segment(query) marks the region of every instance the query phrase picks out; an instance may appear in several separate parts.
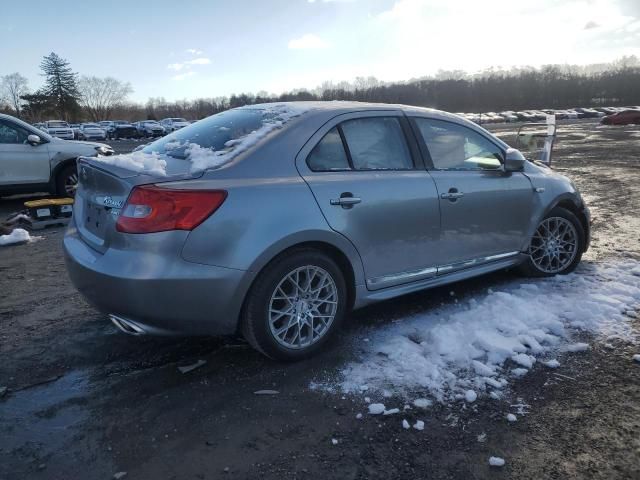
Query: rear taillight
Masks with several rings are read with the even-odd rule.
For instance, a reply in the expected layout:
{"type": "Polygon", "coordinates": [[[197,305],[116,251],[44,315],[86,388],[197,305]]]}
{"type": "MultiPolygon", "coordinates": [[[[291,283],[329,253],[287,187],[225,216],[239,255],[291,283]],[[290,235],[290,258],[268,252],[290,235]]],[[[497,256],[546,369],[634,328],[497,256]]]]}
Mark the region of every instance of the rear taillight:
{"type": "Polygon", "coordinates": [[[133,189],[126,202],[117,220],[116,229],[121,232],[128,233],[148,233],[175,230],[192,230],[200,224],[220,207],[227,196],[227,192],[222,190],[181,190],[161,188],[156,186],[140,186],[133,189]]]}

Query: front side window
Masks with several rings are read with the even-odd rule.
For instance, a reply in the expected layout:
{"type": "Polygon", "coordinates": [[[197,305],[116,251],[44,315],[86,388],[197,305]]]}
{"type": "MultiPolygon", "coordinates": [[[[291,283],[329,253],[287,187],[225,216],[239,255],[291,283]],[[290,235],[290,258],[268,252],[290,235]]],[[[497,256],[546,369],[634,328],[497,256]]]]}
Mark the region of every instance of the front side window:
{"type": "Polygon", "coordinates": [[[350,168],[347,157],[338,129],[334,126],[313,149],[308,158],[308,166],[313,171],[324,171],[347,170],[350,168]]]}
{"type": "Polygon", "coordinates": [[[22,144],[26,142],[29,132],[22,128],[4,121],[0,121],[0,144],[22,144]]]}
{"type": "Polygon", "coordinates": [[[393,117],[373,117],[345,121],[341,125],[353,165],[355,170],[400,170],[413,168],[413,162],[399,120],[393,117]]]}
{"type": "Polygon", "coordinates": [[[416,123],[429,152],[435,169],[440,170],[492,170],[501,168],[502,151],[499,147],[478,133],[464,126],[455,123],[439,120],[419,118],[415,118],[416,123]]]}

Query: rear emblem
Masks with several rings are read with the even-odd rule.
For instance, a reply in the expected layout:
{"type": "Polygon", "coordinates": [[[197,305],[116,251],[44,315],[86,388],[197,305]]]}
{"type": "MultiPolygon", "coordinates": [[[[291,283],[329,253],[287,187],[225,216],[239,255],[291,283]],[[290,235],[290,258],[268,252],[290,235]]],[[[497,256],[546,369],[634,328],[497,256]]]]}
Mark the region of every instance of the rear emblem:
{"type": "Polygon", "coordinates": [[[115,200],[111,197],[110,196],[106,196],[103,200],[103,205],[108,207],[117,208],[122,208],[123,202],[120,200],[115,200]]]}

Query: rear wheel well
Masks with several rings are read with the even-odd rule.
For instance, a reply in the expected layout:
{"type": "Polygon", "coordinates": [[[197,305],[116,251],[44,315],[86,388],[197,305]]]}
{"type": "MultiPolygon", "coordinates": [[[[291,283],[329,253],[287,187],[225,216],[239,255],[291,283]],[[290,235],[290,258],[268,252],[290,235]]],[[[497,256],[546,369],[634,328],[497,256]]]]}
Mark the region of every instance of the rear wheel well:
{"type": "Polygon", "coordinates": [[[583,211],[575,205],[575,203],[570,200],[566,199],[561,201],[557,204],[557,207],[560,207],[570,211],[579,219],[585,233],[586,235],[589,230],[589,226],[588,221],[583,211]]]}
{"type": "MultiPolygon", "coordinates": [[[[351,263],[346,255],[338,248],[328,243],[317,241],[311,241],[309,242],[304,242],[293,245],[280,252],[271,259],[255,276],[244,300],[245,304],[255,282],[263,271],[277,259],[288,254],[291,251],[303,249],[313,249],[321,252],[329,256],[338,266],[343,275],[347,289],[347,310],[350,310],[354,304],[356,291],[355,286],[355,275],[351,263]]],[[[238,325],[240,328],[240,321],[238,325]]]]}

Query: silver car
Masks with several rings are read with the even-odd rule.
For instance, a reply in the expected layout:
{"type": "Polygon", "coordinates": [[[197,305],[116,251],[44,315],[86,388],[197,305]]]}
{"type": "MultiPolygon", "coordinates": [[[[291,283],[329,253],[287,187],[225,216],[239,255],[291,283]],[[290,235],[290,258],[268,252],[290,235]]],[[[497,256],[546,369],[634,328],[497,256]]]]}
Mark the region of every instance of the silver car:
{"type": "Polygon", "coordinates": [[[274,359],[293,360],[312,355],[332,337],[349,310],[393,297],[516,266],[528,275],[547,276],[572,272],[589,244],[590,213],[572,182],[543,165],[528,161],[518,152],[474,123],[445,112],[408,106],[335,102],[283,104],[291,108],[304,107],[301,114],[263,124],[273,104],[244,107],[217,114],[147,145],[140,153],[167,162],[164,175],[129,169],[125,160],[112,163],[81,158],[74,216],[64,240],[68,269],[74,285],[121,329],[132,334],[242,334],[257,350],[274,359]],[[197,163],[185,153],[193,145],[221,160],[194,169],[197,163]]]}

